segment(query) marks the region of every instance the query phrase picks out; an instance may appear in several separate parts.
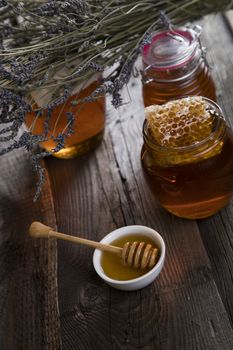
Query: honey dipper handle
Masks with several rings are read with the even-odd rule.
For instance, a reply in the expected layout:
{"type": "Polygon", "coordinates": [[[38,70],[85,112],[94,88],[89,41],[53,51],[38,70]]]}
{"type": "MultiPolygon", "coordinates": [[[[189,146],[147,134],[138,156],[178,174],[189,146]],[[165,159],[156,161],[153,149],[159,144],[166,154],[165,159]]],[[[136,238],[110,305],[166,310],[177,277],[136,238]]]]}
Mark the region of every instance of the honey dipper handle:
{"type": "Polygon", "coordinates": [[[109,251],[109,252],[121,254],[122,252],[122,248],[105,244],[98,242],[82,238],[69,235],[57,232],[52,230],[52,228],[43,224],[39,222],[33,222],[30,227],[29,230],[30,235],[36,238],[45,238],[52,237],[63,240],[86,245],[95,248],[99,249],[103,251],[109,251]]]}

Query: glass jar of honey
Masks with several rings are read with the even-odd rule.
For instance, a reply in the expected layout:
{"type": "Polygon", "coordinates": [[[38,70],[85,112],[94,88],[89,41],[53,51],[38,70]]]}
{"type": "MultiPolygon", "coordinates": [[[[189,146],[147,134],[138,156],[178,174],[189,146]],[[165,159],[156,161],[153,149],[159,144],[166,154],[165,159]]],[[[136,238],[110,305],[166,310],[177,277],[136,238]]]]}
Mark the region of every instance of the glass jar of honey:
{"type": "Polygon", "coordinates": [[[201,32],[201,28],[197,26],[193,29],[183,27],[175,29],[171,29],[155,33],[150,44],[143,47],[142,57],[144,65],[143,76],[143,97],[145,106],[156,104],[161,104],[173,99],[185,96],[195,95],[204,96],[216,101],[216,93],[215,88],[206,59],[201,46],[199,37],[201,32]]]}
{"type": "MultiPolygon", "coordinates": [[[[74,94],[64,103],[54,108],[50,117],[49,122],[48,141],[42,142],[41,141],[40,146],[49,152],[56,147],[56,143],[54,140],[59,134],[63,134],[69,125],[69,121],[67,118],[67,112],[71,112],[74,118],[73,133],[65,139],[65,147],[53,154],[55,157],[67,159],[82,155],[93,149],[99,144],[103,137],[105,126],[105,97],[100,97],[92,102],[81,102],[77,103],[77,101],[89,96],[100,84],[98,80],[95,80],[82,85],[82,88],[78,88],[74,94]]],[[[38,108],[38,104],[35,102],[32,106],[33,111],[27,114],[25,122],[30,131],[35,134],[44,134],[44,125],[47,114],[46,109],[40,116],[36,116],[35,112],[38,108]]]]}
{"type": "Polygon", "coordinates": [[[168,102],[163,105],[150,106],[146,108],[146,118],[143,129],[144,142],[141,153],[142,166],[146,181],[159,202],[165,209],[179,217],[194,219],[205,218],[217,212],[229,202],[233,194],[233,131],[227,126],[220,107],[212,101],[203,97],[188,97],[168,102]]]}

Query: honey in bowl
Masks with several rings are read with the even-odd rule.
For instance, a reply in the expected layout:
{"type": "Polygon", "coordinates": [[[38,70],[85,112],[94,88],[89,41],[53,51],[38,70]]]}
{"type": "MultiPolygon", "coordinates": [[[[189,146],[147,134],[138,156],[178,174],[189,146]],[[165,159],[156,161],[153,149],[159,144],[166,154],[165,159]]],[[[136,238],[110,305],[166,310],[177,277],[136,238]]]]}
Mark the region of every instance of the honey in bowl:
{"type": "MultiPolygon", "coordinates": [[[[129,266],[125,266],[122,261],[121,256],[108,252],[102,252],[101,261],[101,265],[106,275],[111,278],[117,280],[122,280],[122,281],[134,279],[139,277],[147,273],[150,269],[141,270],[139,269],[135,269],[129,266]]],[[[155,242],[147,236],[137,234],[137,235],[132,234],[132,235],[123,236],[111,242],[111,245],[122,247],[127,242],[133,242],[137,241],[140,242],[144,242],[150,244],[154,247],[156,247],[155,242]]],[[[159,254],[157,258],[159,260],[159,254]]]]}
{"type": "Polygon", "coordinates": [[[160,106],[154,105],[146,108],[146,121],[143,128],[144,140],[141,157],[145,177],[151,189],[162,206],[170,212],[181,217],[195,219],[207,217],[214,214],[228,203],[233,193],[233,133],[226,123],[221,110],[214,102],[203,97],[195,96],[172,101],[160,106]]]}

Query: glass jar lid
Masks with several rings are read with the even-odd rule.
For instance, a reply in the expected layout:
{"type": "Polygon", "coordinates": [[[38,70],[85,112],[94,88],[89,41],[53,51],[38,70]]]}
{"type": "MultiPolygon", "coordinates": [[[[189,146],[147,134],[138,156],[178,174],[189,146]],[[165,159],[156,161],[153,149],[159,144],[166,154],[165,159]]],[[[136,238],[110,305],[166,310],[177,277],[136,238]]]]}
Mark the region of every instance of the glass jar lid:
{"type": "Polygon", "coordinates": [[[150,44],[144,46],[142,53],[143,57],[143,60],[147,65],[159,70],[175,69],[181,67],[189,62],[194,56],[198,47],[198,37],[200,33],[193,30],[182,27],[183,28],[171,29],[155,33],[150,44]]]}

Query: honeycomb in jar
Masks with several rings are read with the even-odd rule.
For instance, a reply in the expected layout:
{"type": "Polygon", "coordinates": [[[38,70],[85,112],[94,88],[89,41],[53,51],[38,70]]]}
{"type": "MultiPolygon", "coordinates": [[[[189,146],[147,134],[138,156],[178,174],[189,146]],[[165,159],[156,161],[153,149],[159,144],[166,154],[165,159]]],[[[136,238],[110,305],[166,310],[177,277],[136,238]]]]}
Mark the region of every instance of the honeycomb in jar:
{"type": "Polygon", "coordinates": [[[210,135],[213,128],[214,118],[209,106],[207,102],[201,96],[191,96],[193,97],[188,97],[177,100],[170,101],[162,105],[153,105],[145,108],[146,117],[148,122],[148,129],[152,137],[158,145],[169,147],[179,147],[192,145],[205,139],[210,135]]]}

